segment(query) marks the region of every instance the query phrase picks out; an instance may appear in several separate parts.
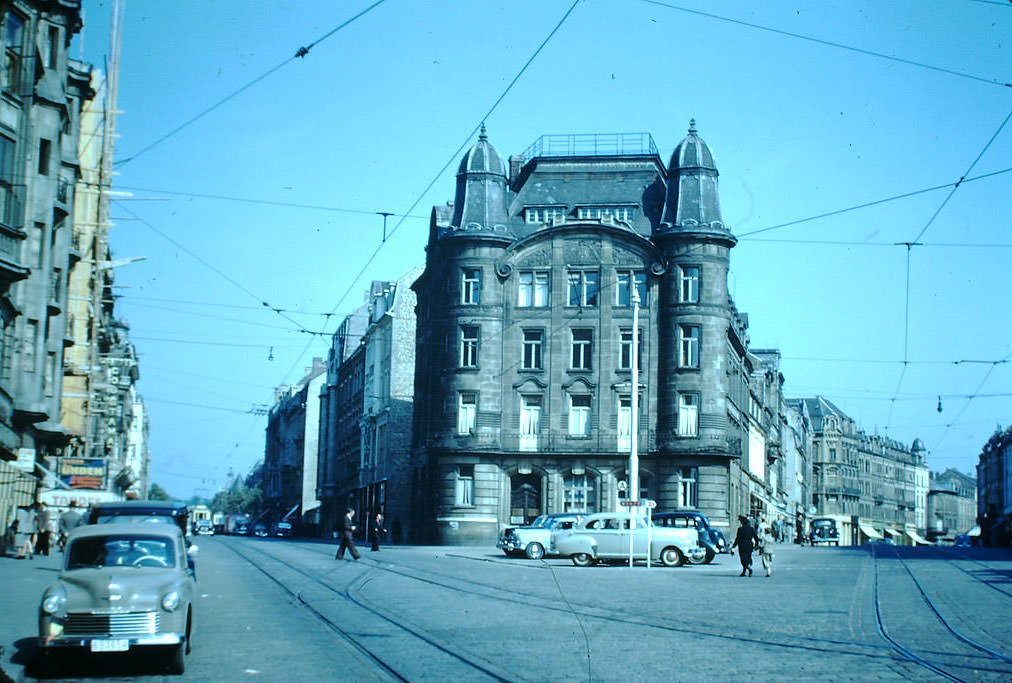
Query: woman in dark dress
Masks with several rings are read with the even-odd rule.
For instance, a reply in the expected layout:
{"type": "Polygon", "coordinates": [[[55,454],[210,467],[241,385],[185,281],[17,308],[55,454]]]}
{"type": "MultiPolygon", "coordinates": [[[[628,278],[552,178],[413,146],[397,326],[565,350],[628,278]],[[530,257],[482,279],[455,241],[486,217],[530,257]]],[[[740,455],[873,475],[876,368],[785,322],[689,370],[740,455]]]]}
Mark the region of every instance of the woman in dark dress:
{"type": "Polygon", "coordinates": [[[752,576],[752,555],[757,539],[755,530],[746,516],[739,515],[738,519],[740,523],[736,536],[731,548],[732,554],[735,548],[738,548],[739,558],[742,568],[741,576],[752,576]]]}

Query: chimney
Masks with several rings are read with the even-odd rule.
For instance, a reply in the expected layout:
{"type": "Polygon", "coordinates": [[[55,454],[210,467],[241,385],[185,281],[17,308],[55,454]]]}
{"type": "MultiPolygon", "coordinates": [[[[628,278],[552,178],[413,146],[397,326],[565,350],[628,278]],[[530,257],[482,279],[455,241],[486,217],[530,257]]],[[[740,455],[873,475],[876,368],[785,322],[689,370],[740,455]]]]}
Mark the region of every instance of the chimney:
{"type": "Polygon", "coordinates": [[[509,158],[509,182],[511,187],[513,187],[517,181],[524,163],[524,157],[521,155],[511,155],[509,158]]]}

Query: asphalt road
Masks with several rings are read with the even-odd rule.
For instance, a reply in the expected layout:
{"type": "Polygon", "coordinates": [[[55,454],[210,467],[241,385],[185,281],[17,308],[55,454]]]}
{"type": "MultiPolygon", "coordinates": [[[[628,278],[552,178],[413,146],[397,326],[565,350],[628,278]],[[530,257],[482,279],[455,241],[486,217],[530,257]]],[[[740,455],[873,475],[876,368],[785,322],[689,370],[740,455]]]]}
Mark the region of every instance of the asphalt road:
{"type": "MultiPolygon", "coordinates": [[[[334,546],[300,541],[217,537],[199,539],[197,628],[185,678],[193,680],[564,680],[1011,680],[1012,664],[1012,553],[1008,550],[935,548],[824,548],[778,547],[773,576],[740,577],[737,558],[722,556],[713,564],[678,568],[607,566],[576,568],[567,559],[508,559],[493,548],[389,547],[376,554],[364,547],[361,560],[334,561],[334,546]]],[[[57,556],[33,560],[0,559],[0,639],[3,670],[15,680],[24,679],[33,654],[38,595],[57,574],[57,556]]],[[[53,674],[56,680],[172,679],[147,657],[130,655],[73,659],[53,674]]]]}

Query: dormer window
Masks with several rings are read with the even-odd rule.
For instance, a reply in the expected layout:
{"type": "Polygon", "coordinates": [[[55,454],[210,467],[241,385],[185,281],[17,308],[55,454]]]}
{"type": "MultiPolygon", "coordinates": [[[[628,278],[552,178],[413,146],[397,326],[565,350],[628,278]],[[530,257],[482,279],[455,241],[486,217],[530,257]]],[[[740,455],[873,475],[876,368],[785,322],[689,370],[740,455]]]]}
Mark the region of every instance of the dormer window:
{"type": "Polygon", "coordinates": [[[607,216],[615,220],[620,220],[626,222],[632,222],[634,215],[634,207],[626,206],[619,206],[607,207],[594,206],[590,207],[580,207],[576,210],[578,219],[588,220],[590,219],[599,220],[607,216]]]}
{"type": "Polygon", "coordinates": [[[565,218],[567,211],[566,207],[556,206],[551,207],[534,207],[525,209],[525,222],[528,224],[546,224],[551,223],[557,218],[565,218]]]}

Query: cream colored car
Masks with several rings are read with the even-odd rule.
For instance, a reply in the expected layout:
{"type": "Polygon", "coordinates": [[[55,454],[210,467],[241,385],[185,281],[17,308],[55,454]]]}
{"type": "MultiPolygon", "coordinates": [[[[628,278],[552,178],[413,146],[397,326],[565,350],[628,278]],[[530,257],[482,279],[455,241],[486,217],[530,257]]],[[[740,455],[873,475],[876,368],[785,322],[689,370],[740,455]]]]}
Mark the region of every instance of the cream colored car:
{"type": "Polygon", "coordinates": [[[583,567],[603,561],[628,559],[631,539],[634,560],[646,561],[648,551],[651,561],[671,567],[683,565],[687,561],[700,562],[705,559],[706,549],[698,544],[698,534],[696,529],[660,527],[652,526],[646,517],[638,518],[634,528],[630,528],[630,513],[621,511],[592,514],[570,530],[553,534],[553,542],[559,555],[570,558],[575,565],[583,567]]]}

